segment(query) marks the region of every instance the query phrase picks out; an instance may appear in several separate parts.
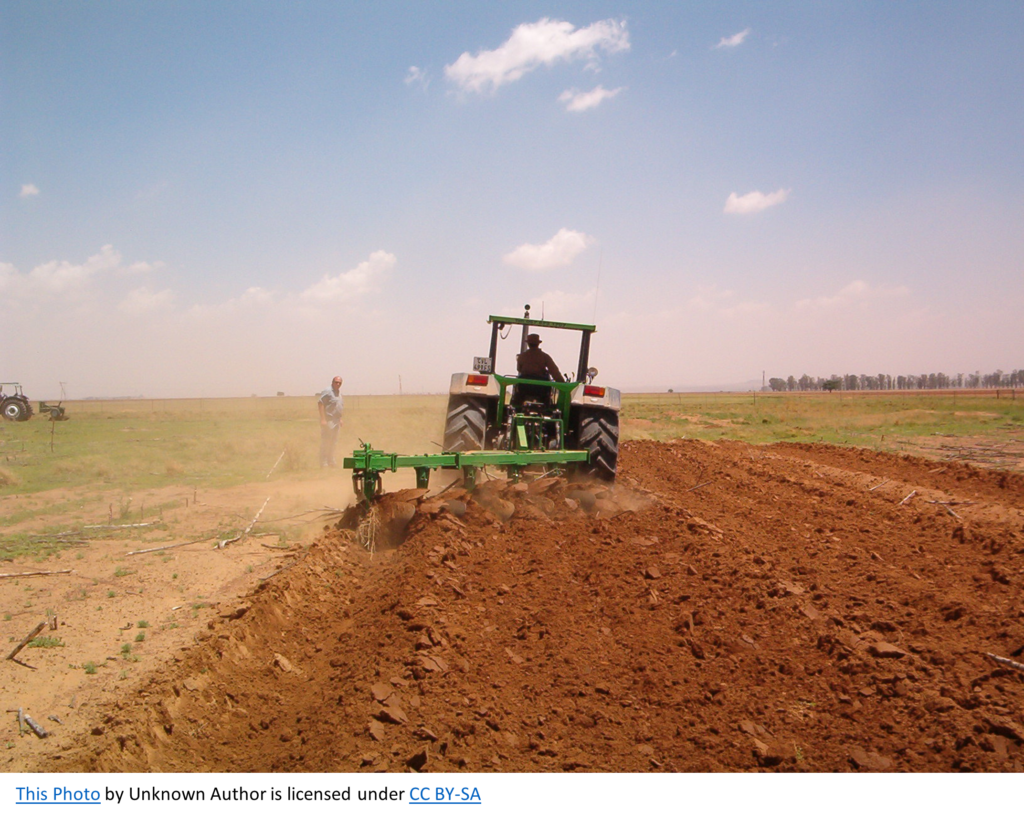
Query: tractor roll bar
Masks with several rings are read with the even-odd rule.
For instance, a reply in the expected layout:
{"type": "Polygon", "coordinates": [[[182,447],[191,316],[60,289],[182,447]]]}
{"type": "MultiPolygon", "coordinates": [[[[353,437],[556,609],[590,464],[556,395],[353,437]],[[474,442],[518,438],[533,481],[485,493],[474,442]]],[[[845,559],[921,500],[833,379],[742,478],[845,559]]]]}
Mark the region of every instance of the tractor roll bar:
{"type": "Polygon", "coordinates": [[[489,316],[488,321],[492,326],[489,355],[491,362],[492,371],[496,371],[497,346],[499,330],[510,325],[519,325],[523,327],[522,343],[525,344],[525,338],[531,327],[537,327],[581,331],[581,345],[576,380],[581,381],[585,379],[589,363],[590,342],[592,333],[596,332],[596,325],[554,321],[537,320],[529,317],[529,306],[524,317],[489,316]]]}

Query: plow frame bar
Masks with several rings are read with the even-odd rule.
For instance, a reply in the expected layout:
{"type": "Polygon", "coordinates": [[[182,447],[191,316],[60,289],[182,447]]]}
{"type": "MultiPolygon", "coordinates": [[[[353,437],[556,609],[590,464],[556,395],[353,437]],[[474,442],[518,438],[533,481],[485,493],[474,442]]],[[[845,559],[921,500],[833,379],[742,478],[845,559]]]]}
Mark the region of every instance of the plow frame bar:
{"type": "Polygon", "coordinates": [[[475,487],[477,470],[491,464],[505,468],[511,479],[517,480],[524,469],[532,465],[546,465],[558,467],[572,463],[589,461],[589,452],[584,450],[485,450],[417,455],[406,455],[375,450],[367,443],[362,443],[362,447],[343,460],[343,467],[353,471],[353,484],[356,495],[370,503],[382,494],[381,477],[382,472],[395,472],[401,468],[415,468],[417,488],[428,488],[430,471],[437,469],[458,469],[462,471],[466,488],[471,490],[475,487]]]}

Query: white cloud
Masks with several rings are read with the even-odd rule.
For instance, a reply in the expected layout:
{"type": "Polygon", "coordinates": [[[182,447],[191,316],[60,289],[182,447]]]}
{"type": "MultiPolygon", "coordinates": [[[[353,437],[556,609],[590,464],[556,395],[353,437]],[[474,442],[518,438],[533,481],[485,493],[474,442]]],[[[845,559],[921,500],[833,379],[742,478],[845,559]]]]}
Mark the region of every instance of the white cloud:
{"type": "Polygon", "coordinates": [[[596,241],[593,237],[581,232],[562,228],[549,240],[542,244],[523,244],[503,257],[503,261],[507,264],[524,270],[537,271],[568,265],[581,253],[596,241]]]}
{"type": "Polygon", "coordinates": [[[408,85],[418,84],[425,88],[428,86],[429,82],[426,71],[416,66],[410,66],[404,79],[404,83],[408,85]]]}
{"type": "Polygon", "coordinates": [[[80,263],[53,260],[35,267],[28,273],[22,273],[10,263],[0,264],[0,295],[25,300],[55,298],[68,299],[77,297],[97,280],[149,274],[165,264],[159,262],[149,263],[139,261],[127,267],[121,267],[122,254],[108,243],[101,247],[100,251],[80,263]]]}
{"type": "Polygon", "coordinates": [[[625,21],[605,20],[578,29],[570,23],[543,18],[535,23],[522,24],[516,27],[507,41],[494,50],[480,51],[475,56],[466,51],[452,64],[445,67],[446,77],[462,89],[471,92],[493,91],[502,85],[519,79],[527,73],[541,66],[550,66],[560,61],[585,60],[596,65],[599,49],[609,54],[630,49],[629,37],[625,21]]]}
{"type": "MultiPolygon", "coordinates": [[[[684,317],[714,315],[732,318],[749,314],[778,316],[793,311],[807,311],[837,309],[874,301],[908,296],[911,291],[905,286],[892,286],[872,285],[860,278],[850,282],[832,295],[800,299],[790,303],[770,302],[739,296],[735,290],[703,285],[697,287],[693,295],[686,300],[683,312],[679,313],[684,317]]],[[[677,314],[677,310],[672,310],[669,316],[677,314]]]]}
{"type": "Polygon", "coordinates": [[[608,90],[600,85],[588,92],[580,92],[574,89],[567,90],[559,96],[559,101],[565,103],[567,112],[581,112],[598,106],[603,101],[615,96],[625,88],[621,87],[612,90],[608,90]]]}
{"type": "Polygon", "coordinates": [[[20,274],[13,264],[0,262],[0,296],[6,293],[10,287],[14,285],[20,279],[20,274]]]}
{"type": "Polygon", "coordinates": [[[83,287],[98,275],[113,274],[121,262],[121,254],[108,244],[103,246],[100,252],[88,258],[84,263],[74,264],[67,261],[50,261],[34,268],[26,275],[20,275],[15,285],[16,289],[21,296],[40,294],[54,295],[70,292],[83,287]]]}
{"type": "Polygon", "coordinates": [[[716,286],[700,285],[690,298],[686,300],[684,310],[680,312],[672,308],[667,317],[682,317],[689,320],[696,316],[706,318],[710,316],[732,320],[746,318],[756,318],[772,312],[771,304],[755,300],[739,299],[736,292],[730,289],[720,289],[716,286]]]}
{"type": "Polygon", "coordinates": [[[739,197],[735,192],[731,193],[726,202],[724,210],[725,213],[740,214],[757,213],[784,202],[788,197],[791,189],[781,189],[769,194],[765,194],[759,191],[753,191],[739,197]]]}
{"type": "Polygon", "coordinates": [[[316,314],[326,306],[340,305],[377,290],[380,283],[388,278],[397,260],[396,256],[380,249],[349,271],[336,276],[325,275],[322,279],[298,293],[278,291],[257,286],[249,287],[241,295],[213,304],[195,304],[186,312],[189,318],[199,321],[220,321],[257,320],[269,310],[276,316],[286,316],[293,320],[310,321],[322,317],[316,314]]]}
{"type": "Polygon", "coordinates": [[[40,195],[40,190],[35,184],[28,183],[21,186],[20,197],[28,197],[40,195]]]}
{"type": "Polygon", "coordinates": [[[733,48],[741,45],[750,33],[751,29],[747,28],[742,31],[728,37],[723,37],[716,46],[716,48],[733,48]]]}
{"type": "Polygon", "coordinates": [[[396,256],[381,250],[372,253],[368,259],[349,271],[334,277],[327,276],[301,293],[301,298],[306,301],[335,303],[348,301],[376,289],[379,283],[388,278],[396,262],[396,256]]]}
{"type": "Polygon", "coordinates": [[[164,262],[158,261],[151,263],[141,261],[137,261],[124,269],[123,273],[129,276],[140,276],[147,275],[165,266],[164,262]]]}
{"type": "Polygon", "coordinates": [[[289,296],[280,301],[278,292],[257,287],[249,287],[241,295],[216,304],[195,304],[188,311],[188,315],[197,319],[224,319],[237,316],[244,312],[265,309],[277,302],[293,308],[295,304],[295,296],[289,296]]]}
{"type": "Polygon", "coordinates": [[[862,280],[855,280],[842,288],[835,295],[801,299],[794,304],[795,309],[800,311],[829,309],[872,300],[907,296],[911,292],[906,286],[873,286],[862,280]]]}
{"type": "Polygon", "coordinates": [[[142,314],[171,308],[173,304],[174,293],[169,289],[155,291],[147,287],[140,287],[130,292],[118,305],[118,309],[129,314],[142,314]]]}
{"type": "Polygon", "coordinates": [[[238,300],[241,305],[253,307],[269,307],[275,300],[278,293],[273,290],[267,290],[260,287],[249,287],[238,300]]]}

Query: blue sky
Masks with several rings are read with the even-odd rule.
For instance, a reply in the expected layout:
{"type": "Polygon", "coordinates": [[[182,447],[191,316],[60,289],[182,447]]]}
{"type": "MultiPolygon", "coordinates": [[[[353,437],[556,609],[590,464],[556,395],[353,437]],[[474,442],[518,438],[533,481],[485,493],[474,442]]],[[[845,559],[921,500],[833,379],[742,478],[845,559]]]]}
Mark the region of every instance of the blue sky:
{"type": "MultiPolygon", "coordinates": [[[[1013,370],[1024,363],[1024,6],[1019,2],[610,3],[62,2],[0,0],[0,379],[22,381],[32,396],[52,397],[64,380],[70,396],[208,396],[314,392],[339,372],[352,392],[436,392],[488,347],[487,314],[517,314],[526,302],[549,317],[597,323],[593,357],[605,383],[629,389],[725,385],[768,376],[1013,370]]],[[[552,336],[545,344],[564,367],[574,366],[573,343],[552,336]]]]}

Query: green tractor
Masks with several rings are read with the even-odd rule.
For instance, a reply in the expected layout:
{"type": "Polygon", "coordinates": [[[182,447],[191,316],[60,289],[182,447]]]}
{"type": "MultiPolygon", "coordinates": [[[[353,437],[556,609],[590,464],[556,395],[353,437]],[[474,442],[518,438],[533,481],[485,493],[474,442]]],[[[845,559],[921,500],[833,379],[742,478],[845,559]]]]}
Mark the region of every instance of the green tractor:
{"type": "Polygon", "coordinates": [[[475,489],[478,471],[492,465],[503,470],[511,480],[553,470],[611,481],[615,478],[618,457],[620,390],[593,385],[597,371],[588,366],[591,335],[596,331],[596,326],[530,319],[528,305],[522,318],[490,316],[491,340],[489,356],[474,359],[474,372],[454,374],[451,379],[443,447],[441,454],[405,455],[376,450],[366,443],[343,460],[344,468],[352,471],[353,486],[362,507],[370,506],[383,495],[382,473],[407,468],[415,469],[417,488],[427,489],[431,470],[460,470],[467,490],[475,489]],[[495,373],[498,341],[508,337],[515,327],[521,327],[520,352],[524,352],[533,327],[581,332],[581,346],[574,378],[564,381],[537,378],[537,372],[512,376],[495,373]]]}
{"type": "Polygon", "coordinates": [[[587,461],[567,463],[573,472],[610,481],[615,478],[618,457],[620,394],[618,389],[592,384],[598,370],[589,367],[590,340],[597,327],[591,325],[531,319],[528,304],[522,318],[490,316],[491,334],[489,356],[474,358],[474,373],[454,373],[451,379],[443,445],[443,453],[459,453],[477,451],[535,452],[586,451],[587,461]],[[575,373],[570,373],[565,381],[537,378],[538,374],[510,376],[495,372],[498,345],[517,327],[521,327],[520,352],[525,353],[532,328],[577,331],[582,335],[575,373]]]}

